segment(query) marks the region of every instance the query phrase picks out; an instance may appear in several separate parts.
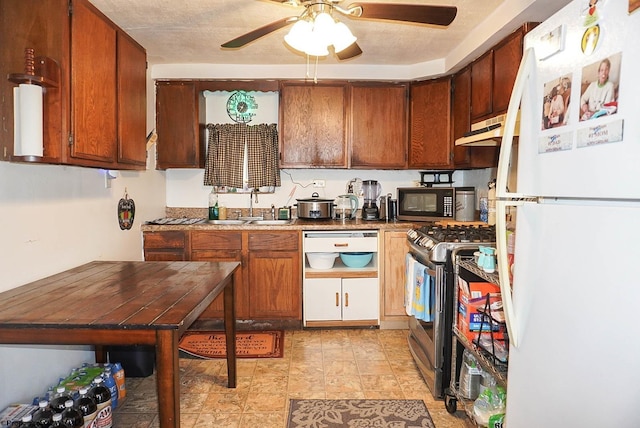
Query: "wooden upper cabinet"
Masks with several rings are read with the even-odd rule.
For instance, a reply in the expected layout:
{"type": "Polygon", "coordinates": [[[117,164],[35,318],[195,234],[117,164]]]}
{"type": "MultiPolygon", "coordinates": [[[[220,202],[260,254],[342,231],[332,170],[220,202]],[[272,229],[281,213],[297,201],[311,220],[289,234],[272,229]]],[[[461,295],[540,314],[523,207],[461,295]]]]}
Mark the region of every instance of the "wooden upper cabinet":
{"type": "Polygon", "coordinates": [[[493,61],[494,55],[493,51],[489,51],[477,60],[472,63],[471,68],[471,118],[473,122],[481,118],[493,114],[493,61]]]}
{"type": "Polygon", "coordinates": [[[280,108],[279,123],[280,145],[280,166],[284,168],[290,167],[297,168],[308,167],[341,168],[347,167],[347,108],[349,100],[347,84],[337,83],[320,83],[316,84],[283,82],[280,88],[280,108]]]}
{"type": "Polygon", "coordinates": [[[493,113],[498,115],[507,111],[510,98],[523,54],[523,30],[518,30],[499,45],[494,48],[493,98],[493,113]]]}
{"type": "Polygon", "coordinates": [[[74,164],[76,159],[100,161],[106,163],[115,163],[117,154],[117,114],[116,91],[116,44],[117,30],[102,18],[91,5],[82,1],[74,1],[71,23],[71,73],[72,139],[70,155],[74,164]]]}
{"type": "Polygon", "coordinates": [[[447,77],[411,84],[410,136],[409,157],[409,168],[450,168],[453,164],[453,144],[451,136],[451,78],[447,77]]]}
{"type": "MultiPolygon", "coordinates": [[[[35,56],[48,57],[60,67],[52,74],[59,74],[57,85],[46,87],[43,99],[44,113],[44,157],[13,157],[13,125],[0,135],[0,144],[4,150],[2,160],[60,164],[115,169],[144,169],[146,162],[146,52],[87,0],[51,0],[47,1],[25,0],[20,2],[0,1],[0,40],[11,40],[11,43],[0,43],[0,75],[24,72],[24,48],[33,48],[35,56]]],[[[0,81],[3,122],[13,123],[13,83],[6,80],[0,81]]]]}
{"type": "MultiPolygon", "coordinates": [[[[452,118],[453,140],[463,137],[465,133],[470,131],[471,104],[470,100],[471,88],[471,68],[467,67],[462,70],[453,76],[452,82],[453,86],[452,113],[452,118]]],[[[468,166],[470,161],[469,154],[469,149],[466,147],[454,145],[454,162],[455,166],[462,167],[468,166]]]]}
{"type": "Polygon", "coordinates": [[[205,105],[204,96],[198,90],[196,82],[188,81],[157,81],[156,86],[156,129],[158,137],[157,142],[157,169],[176,168],[203,168],[205,161],[205,105]]]}
{"type": "Polygon", "coordinates": [[[146,166],[146,121],[147,117],[146,88],[146,51],[138,43],[122,32],[118,32],[117,39],[117,89],[118,113],[120,118],[126,118],[126,120],[118,120],[118,163],[127,164],[146,166]]]}
{"type": "Polygon", "coordinates": [[[350,141],[351,145],[350,166],[354,168],[396,169],[406,168],[407,164],[408,118],[408,84],[351,84],[351,126],[350,141]]]}

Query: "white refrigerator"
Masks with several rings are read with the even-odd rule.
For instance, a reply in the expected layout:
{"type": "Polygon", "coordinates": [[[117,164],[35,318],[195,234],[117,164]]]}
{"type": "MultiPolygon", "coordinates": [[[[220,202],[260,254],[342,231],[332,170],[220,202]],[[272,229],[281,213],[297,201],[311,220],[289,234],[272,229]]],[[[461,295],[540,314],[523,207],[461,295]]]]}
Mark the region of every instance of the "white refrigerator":
{"type": "Polygon", "coordinates": [[[509,428],[568,427],[640,427],[640,228],[640,9],[637,0],[574,1],[527,34],[524,43],[524,54],[507,114],[497,175],[496,201],[498,268],[510,342],[507,393],[506,424],[509,428]],[[510,284],[506,228],[507,215],[515,216],[515,254],[510,284]],[[590,82],[597,80],[602,73],[602,80],[588,90],[590,82]],[[512,138],[519,120],[519,138],[512,138]]]}

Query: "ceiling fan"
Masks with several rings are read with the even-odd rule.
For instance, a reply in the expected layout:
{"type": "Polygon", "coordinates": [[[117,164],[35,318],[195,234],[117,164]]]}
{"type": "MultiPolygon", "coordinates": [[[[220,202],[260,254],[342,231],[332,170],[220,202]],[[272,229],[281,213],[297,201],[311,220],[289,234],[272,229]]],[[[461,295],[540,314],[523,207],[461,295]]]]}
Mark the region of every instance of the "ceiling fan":
{"type": "MultiPolygon", "coordinates": [[[[289,25],[294,24],[291,34],[299,23],[311,25],[318,16],[327,14],[331,17],[333,11],[352,19],[374,19],[407,22],[440,26],[447,26],[455,19],[457,12],[457,7],[447,6],[412,4],[378,3],[353,3],[344,8],[338,5],[343,0],[269,0],[277,3],[286,4],[296,7],[305,7],[304,11],[298,16],[287,17],[258,28],[233,39],[221,45],[222,48],[240,48],[272,32],[289,25]]],[[[341,32],[347,29],[349,38],[344,39],[348,45],[338,47],[338,43],[334,44],[334,50],[340,61],[360,55],[362,51],[347,28],[342,24],[341,32]]],[[[291,44],[286,36],[284,40],[291,44]]],[[[323,55],[329,54],[324,47],[325,53],[323,55]]]]}

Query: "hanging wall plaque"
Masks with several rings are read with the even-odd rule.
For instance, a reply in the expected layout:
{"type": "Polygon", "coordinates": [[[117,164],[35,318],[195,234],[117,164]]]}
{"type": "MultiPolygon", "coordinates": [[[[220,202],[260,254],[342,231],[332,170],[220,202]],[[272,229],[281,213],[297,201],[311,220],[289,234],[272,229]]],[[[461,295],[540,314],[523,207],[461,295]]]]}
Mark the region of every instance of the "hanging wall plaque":
{"type": "Polygon", "coordinates": [[[133,200],[129,199],[127,191],[125,191],[124,197],[119,200],[117,212],[118,212],[118,217],[119,225],[121,230],[129,230],[133,225],[135,213],[135,204],[133,200]]]}

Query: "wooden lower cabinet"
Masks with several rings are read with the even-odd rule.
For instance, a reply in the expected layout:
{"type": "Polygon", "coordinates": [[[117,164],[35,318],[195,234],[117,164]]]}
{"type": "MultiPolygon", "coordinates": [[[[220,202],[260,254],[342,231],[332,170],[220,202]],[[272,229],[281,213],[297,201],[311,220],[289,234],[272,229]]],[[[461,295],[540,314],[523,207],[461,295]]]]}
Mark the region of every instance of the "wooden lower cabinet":
{"type": "Polygon", "coordinates": [[[405,312],[404,301],[405,279],[405,257],[409,250],[407,240],[406,230],[399,231],[396,230],[392,231],[386,231],[383,233],[384,257],[384,269],[381,294],[382,295],[381,308],[381,324],[388,322],[405,322],[409,319],[405,312]]]}
{"type": "Polygon", "coordinates": [[[302,319],[302,299],[300,249],[300,232],[282,231],[280,232],[248,232],[248,286],[250,298],[249,313],[251,319],[302,319]]]}
{"type": "MultiPolygon", "coordinates": [[[[186,231],[143,232],[145,260],[165,261],[176,260],[209,261],[240,261],[242,265],[242,285],[235,290],[236,319],[244,320],[266,319],[273,320],[302,320],[302,295],[300,249],[300,231],[237,231],[195,230],[186,231]]],[[[221,294],[201,316],[199,320],[218,320],[223,318],[223,297],[221,294]]]]}

